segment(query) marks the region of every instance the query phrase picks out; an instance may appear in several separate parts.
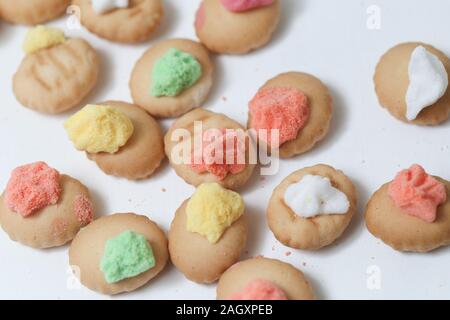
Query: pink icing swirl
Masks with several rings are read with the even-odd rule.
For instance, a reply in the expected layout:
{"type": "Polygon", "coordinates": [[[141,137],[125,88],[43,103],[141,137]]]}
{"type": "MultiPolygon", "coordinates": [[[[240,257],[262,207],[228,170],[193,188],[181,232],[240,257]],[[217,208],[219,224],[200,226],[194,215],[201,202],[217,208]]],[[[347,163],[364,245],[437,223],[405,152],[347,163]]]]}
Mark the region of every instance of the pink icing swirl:
{"type": "Polygon", "coordinates": [[[197,11],[195,21],[195,28],[198,30],[200,30],[203,26],[206,20],[205,13],[205,11],[203,3],[202,3],[197,11]]]}
{"type": "Polygon", "coordinates": [[[203,137],[201,149],[194,152],[192,156],[192,164],[189,166],[197,173],[203,173],[208,172],[216,176],[219,180],[223,180],[229,173],[236,174],[244,170],[246,165],[245,162],[245,150],[246,150],[244,138],[239,137],[237,131],[230,129],[209,129],[203,133],[203,137]],[[222,154],[215,154],[219,151],[222,154]]]}
{"type": "Polygon", "coordinates": [[[235,293],[230,296],[229,300],[288,300],[283,290],[277,286],[273,283],[269,281],[261,279],[257,279],[248,283],[246,287],[241,292],[235,293]]]}
{"type": "Polygon", "coordinates": [[[76,197],[74,201],[74,208],[73,206],[74,213],[78,220],[83,226],[89,224],[93,219],[93,207],[91,202],[89,198],[85,195],[81,194],[76,197]]]}
{"type": "Polygon", "coordinates": [[[431,223],[435,221],[437,213],[437,207],[445,202],[447,197],[446,192],[446,186],[435,178],[427,174],[421,166],[416,164],[405,170],[399,172],[393,181],[389,184],[388,193],[391,198],[394,202],[396,206],[400,208],[410,215],[421,219],[427,222],[431,223]]]}
{"type": "Polygon", "coordinates": [[[221,0],[222,3],[225,8],[230,11],[235,12],[241,12],[250,10],[266,6],[273,4],[275,0],[221,0]]]}
{"type": "Polygon", "coordinates": [[[249,103],[250,121],[250,127],[257,130],[258,137],[273,147],[277,147],[288,141],[295,139],[300,131],[306,124],[310,116],[310,108],[308,99],[304,93],[294,88],[276,87],[262,88],[249,103]],[[279,130],[279,141],[272,141],[271,130],[279,130]],[[260,130],[267,130],[267,135],[263,135],[260,130]]]}
{"type": "Polygon", "coordinates": [[[59,182],[60,176],[58,171],[49,167],[45,162],[37,162],[18,167],[13,170],[9,181],[6,188],[5,197],[5,202],[9,209],[18,213],[25,217],[29,216],[36,211],[48,206],[56,204],[59,198],[61,192],[61,188],[59,182]]]}

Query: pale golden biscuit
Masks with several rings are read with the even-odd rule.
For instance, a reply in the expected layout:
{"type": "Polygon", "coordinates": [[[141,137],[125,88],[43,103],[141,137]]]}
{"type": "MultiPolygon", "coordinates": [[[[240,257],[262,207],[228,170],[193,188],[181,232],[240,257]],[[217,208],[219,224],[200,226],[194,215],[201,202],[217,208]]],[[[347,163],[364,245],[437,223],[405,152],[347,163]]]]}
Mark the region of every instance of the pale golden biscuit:
{"type": "MultiPolygon", "coordinates": [[[[310,114],[305,126],[299,132],[296,139],[285,142],[279,148],[279,156],[282,158],[289,158],[306,152],[313,148],[317,142],[323,139],[328,132],[332,118],[333,108],[332,98],[327,87],[317,78],[309,74],[297,72],[290,72],[281,74],[265,83],[261,89],[266,88],[278,87],[293,88],[300,90],[307,96],[310,110],[310,114]]],[[[251,127],[250,119],[249,117],[248,127],[251,127]]],[[[259,143],[265,143],[260,140],[259,143]]]]}
{"type": "Polygon", "coordinates": [[[207,50],[200,44],[194,41],[183,39],[172,39],[163,41],[148,49],[136,63],[133,70],[130,81],[130,88],[133,101],[138,105],[154,116],[159,117],[177,117],[195,108],[200,107],[207,97],[213,84],[213,76],[214,68],[207,50]],[[186,89],[178,95],[173,97],[168,96],[158,97],[151,95],[152,77],[152,70],[155,62],[167,53],[172,48],[191,54],[200,63],[202,70],[202,74],[198,81],[190,87],[186,89]]]}
{"type": "Polygon", "coordinates": [[[96,84],[99,70],[99,63],[97,55],[95,51],[85,40],[79,39],[71,39],[61,44],[26,55],[13,78],[13,91],[18,101],[24,106],[39,112],[54,114],[60,113],[68,110],[77,105],[93,88],[96,84]]]}
{"type": "Polygon", "coordinates": [[[211,173],[207,172],[199,174],[192,169],[189,164],[179,163],[174,159],[172,153],[173,149],[183,143],[187,143],[194,147],[194,122],[200,121],[204,132],[209,129],[240,129],[246,131],[240,124],[222,114],[219,114],[199,108],[186,114],[175,121],[164,137],[165,151],[171,165],[179,176],[189,184],[196,186],[206,182],[216,182],[228,189],[237,189],[243,186],[249,180],[256,165],[249,163],[250,144],[247,142],[246,151],[246,162],[244,170],[236,174],[230,173],[222,180],[211,173]],[[174,140],[177,136],[174,134],[180,129],[189,131],[190,136],[188,139],[174,140]]]}
{"type": "Polygon", "coordinates": [[[408,214],[396,205],[388,193],[388,188],[390,183],[385,184],[373,194],[366,207],[365,219],[368,230],[376,237],[381,239],[385,243],[395,249],[400,251],[427,252],[450,244],[450,182],[438,177],[434,177],[446,186],[447,199],[445,203],[437,207],[437,217],[435,221],[430,223],[408,214]]]}
{"type": "Polygon", "coordinates": [[[323,164],[310,167],[304,168],[293,173],[283,180],[274,190],[268,205],[267,216],[269,226],[275,236],[279,241],[287,246],[298,249],[315,250],[319,249],[332,243],[341,236],[357,209],[357,196],[355,188],[352,182],[342,172],[323,164]],[[307,174],[321,176],[327,178],[331,181],[332,186],[345,193],[349,201],[350,205],[346,214],[339,214],[321,215],[309,218],[303,218],[298,215],[285,203],[284,196],[288,186],[301,180],[307,174]]]}
{"type": "Polygon", "coordinates": [[[450,86],[447,90],[444,96],[439,99],[436,103],[422,110],[417,117],[417,118],[411,121],[406,118],[406,103],[405,99],[410,81],[409,80],[408,68],[412,52],[419,46],[423,46],[430,52],[439,58],[439,60],[443,63],[448,74],[450,74],[450,59],[443,53],[437,49],[429,45],[418,42],[400,44],[394,47],[382,56],[376,68],[374,79],[375,90],[380,104],[385,108],[396,118],[404,122],[419,125],[436,125],[448,119],[450,112],[450,86]]]}
{"type": "Polygon", "coordinates": [[[197,14],[195,26],[197,35],[201,42],[210,50],[217,53],[234,54],[244,54],[250,51],[264,46],[271,38],[279,22],[281,11],[280,1],[277,0],[271,5],[243,12],[237,13],[229,11],[223,6],[220,0],[204,0],[201,5],[197,14]]]}
{"type": "Polygon", "coordinates": [[[245,214],[232,224],[223,234],[218,242],[214,244],[210,243],[207,238],[197,233],[187,231],[187,221],[186,208],[188,200],[186,200],[176,212],[169,231],[169,249],[171,260],[176,267],[190,280],[199,283],[212,283],[219,279],[222,273],[237,261],[245,247],[247,238],[247,224],[245,214]]]}
{"type": "Polygon", "coordinates": [[[128,43],[133,43],[142,42],[150,38],[154,31],[158,28],[163,17],[163,5],[161,0],[129,0],[130,4],[128,8],[118,8],[102,14],[98,14],[94,11],[90,0],[73,0],[73,4],[80,7],[81,22],[88,30],[102,38],[117,42],[128,43]]]}
{"type": "Polygon", "coordinates": [[[228,300],[234,294],[243,290],[250,281],[257,279],[268,280],[276,285],[284,291],[288,300],[314,300],[315,298],[313,291],[310,284],[302,272],[290,264],[278,260],[261,257],[254,258],[239,262],[228,269],[220,278],[217,288],[217,300],[228,300]]]}
{"type": "Polygon", "coordinates": [[[167,240],[164,233],[158,226],[158,225],[145,216],[128,213],[107,215],[98,219],[85,228],[80,231],[72,242],[69,251],[69,263],[75,274],[83,285],[92,290],[105,294],[112,295],[135,290],[144,285],[159,274],[164,268],[168,260],[167,240]],[[141,234],[147,238],[152,249],[155,260],[155,266],[144,272],[134,277],[128,278],[112,284],[107,283],[104,275],[100,268],[101,260],[103,256],[105,245],[108,240],[117,236],[125,231],[132,231],[141,234]]]}
{"type": "Polygon", "coordinates": [[[84,196],[86,200],[90,198],[88,189],[77,180],[66,175],[61,175],[60,178],[61,193],[56,204],[45,207],[29,216],[24,217],[20,214],[9,209],[5,203],[5,193],[0,198],[0,224],[4,230],[12,240],[17,241],[25,245],[36,248],[47,248],[61,246],[72,240],[78,232],[87,223],[79,221],[74,210],[76,199],[80,196],[84,196]]]}
{"type": "Polygon", "coordinates": [[[112,154],[104,152],[98,153],[87,153],[88,158],[96,162],[99,167],[107,174],[134,180],[143,179],[151,176],[160,165],[164,157],[163,133],[159,125],[153,118],[140,108],[134,105],[122,102],[114,101],[107,101],[99,104],[110,106],[117,109],[127,115],[133,124],[134,128],[133,134],[124,146],[120,148],[118,152],[112,154]]]}
{"type": "Polygon", "coordinates": [[[18,0],[14,1],[8,0],[0,0],[0,18],[8,22],[18,24],[35,25],[41,23],[43,23],[63,15],[71,0],[18,0]]]}

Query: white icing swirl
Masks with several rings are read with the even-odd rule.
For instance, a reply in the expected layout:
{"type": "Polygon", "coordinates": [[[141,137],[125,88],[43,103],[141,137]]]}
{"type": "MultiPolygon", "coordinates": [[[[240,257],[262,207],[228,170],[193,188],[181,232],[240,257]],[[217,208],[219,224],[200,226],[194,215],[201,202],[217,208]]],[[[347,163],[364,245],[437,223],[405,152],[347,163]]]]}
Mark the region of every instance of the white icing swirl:
{"type": "Polygon", "coordinates": [[[437,56],[431,53],[423,46],[418,46],[413,52],[410,59],[408,71],[410,81],[406,96],[406,106],[407,104],[406,118],[411,121],[415,119],[423,109],[432,105],[438,101],[446,92],[448,85],[448,75],[444,66],[437,56]]]}
{"type": "Polygon", "coordinates": [[[299,182],[289,185],[284,194],[284,201],[298,216],[305,218],[311,218],[319,215],[334,214],[346,214],[349,209],[350,205],[349,201],[345,193],[336,188],[333,187],[329,179],[325,177],[313,175],[305,175],[299,182]]]}

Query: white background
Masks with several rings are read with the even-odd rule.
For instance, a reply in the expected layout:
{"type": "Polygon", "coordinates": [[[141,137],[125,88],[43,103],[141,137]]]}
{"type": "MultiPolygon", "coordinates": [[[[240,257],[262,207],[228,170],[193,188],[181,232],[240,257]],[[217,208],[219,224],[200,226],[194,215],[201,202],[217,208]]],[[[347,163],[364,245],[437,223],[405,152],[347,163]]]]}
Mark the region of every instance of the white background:
{"type": "MultiPolygon", "coordinates": [[[[408,254],[396,252],[373,237],[365,228],[363,216],[364,207],[370,195],[383,183],[393,178],[397,171],[414,163],[420,163],[431,173],[450,180],[450,120],[438,127],[422,128],[406,125],[394,119],[378,105],[372,82],[373,70],[379,58],[387,49],[400,42],[417,40],[427,42],[450,54],[449,21],[450,2],[445,0],[348,0],[344,1],[322,0],[283,0],[283,14],[281,24],[272,42],[260,51],[244,56],[214,56],[217,74],[213,91],[205,104],[206,108],[226,114],[242,123],[246,123],[247,103],[265,81],[281,72],[295,70],[313,73],[329,86],[335,102],[335,112],[330,132],[325,140],[309,153],[281,163],[279,173],[262,181],[257,173],[243,191],[251,223],[246,257],[261,255],[278,258],[291,263],[306,273],[319,299],[450,298],[450,248],[444,248],[428,254],[408,254]],[[301,251],[288,248],[278,243],[266,225],[265,209],[273,188],[292,171],[318,163],[326,163],[342,170],[352,178],[359,191],[359,211],[340,240],[331,246],[316,252],[301,251]],[[370,30],[367,26],[367,8],[375,4],[381,9],[381,30],[370,30]],[[370,290],[367,285],[369,271],[379,271],[382,287],[378,290],[370,290]]],[[[76,110],[60,116],[41,115],[20,106],[11,92],[11,78],[24,55],[21,46],[27,27],[1,24],[0,29],[0,86],[1,90],[0,113],[0,189],[6,185],[11,170],[21,164],[43,160],[59,170],[81,180],[92,192],[98,215],[131,211],[149,216],[167,231],[175,211],[182,201],[191,195],[194,189],[176,176],[166,161],[156,175],[142,182],[132,182],[105,175],[69,142],[62,125],[64,120],[76,110]]],[[[68,288],[68,246],[47,250],[33,250],[12,241],[0,230],[0,298],[92,299],[109,298],[83,288],[68,288]]],[[[115,44],[100,39],[84,30],[66,30],[69,35],[82,37],[90,41],[98,50],[102,60],[100,81],[94,91],[84,100],[83,104],[112,99],[130,101],[128,81],[134,63],[147,48],[157,41],[172,37],[196,38],[193,28],[194,16],[199,1],[165,0],[166,16],[162,27],[150,42],[136,46],[115,44]]],[[[158,277],[136,292],[119,296],[112,299],[215,299],[215,285],[198,285],[188,281],[170,264],[158,277]]],[[[66,28],[66,17],[50,24],[66,28]]],[[[171,121],[163,121],[165,129],[171,121]]]]}

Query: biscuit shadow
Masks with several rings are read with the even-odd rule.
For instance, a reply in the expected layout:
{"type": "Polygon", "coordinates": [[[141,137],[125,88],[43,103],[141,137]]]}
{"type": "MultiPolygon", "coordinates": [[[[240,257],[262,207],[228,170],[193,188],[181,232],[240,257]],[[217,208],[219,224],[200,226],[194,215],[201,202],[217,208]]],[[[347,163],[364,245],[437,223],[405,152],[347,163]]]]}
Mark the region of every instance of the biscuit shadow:
{"type": "Polygon", "coordinates": [[[3,21],[0,21],[0,46],[5,46],[7,41],[8,42],[11,39],[15,37],[15,32],[17,32],[13,26],[12,24],[7,23],[3,21]]]}
{"type": "MultiPolygon", "coordinates": [[[[110,55],[108,55],[104,50],[96,48],[99,57],[100,65],[99,73],[96,86],[93,89],[85,98],[83,102],[95,101],[100,102],[99,100],[104,96],[106,96],[110,83],[113,78],[112,70],[114,70],[114,65],[113,60],[110,55]]],[[[87,103],[82,103],[83,106],[87,103]]]]}
{"type": "Polygon", "coordinates": [[[106,211],[106,208],[104,200],[100,193],[95,190],[90,189],[89,192],[91,199],[92,200],[95,214],[94,215],[94,219],[97,219],[108,214],[106,211]]]}
{"type": "Polygon", "coordinates": [[[312,154],[319,153],[323,150],[327,150],[330,146],[332,144],[336,142],[344,132],[344,128],[346,127],[346,123],[348,118],[348,110],[347,105],[342,95],[329,84],[325,84],[328,88],[333,101],[333,112],[329,130],[325,137],[315,145],[312,149],[304,154],[312,154]]]}
{"type": "Polygon", "coordinates": [[[281,41],[288,35],[290,34],[289,31],[295,19],[298,19],[300,15],[302,6],[302,1],[296,0],[281,0],[281,14],[279,24],[277,28],[273,34],[270,42],[268,43],[267,47],[278,46],[281,41]]]}
{"type": "Polygon", "coordinates": [[[309,273],[302,270],[302,271],[305,275],[306,278],[311,286],[312,290],[313,290],[314,294],[316,300],[327,300],[326,291],[323,287],[321,282],[316,280],[317,279],[310,274],[309,273]]]}
{"type": "MultiPolygon", "coordinates": [[[[345,243],[351,241],[355,241],[360,235],[364,233],[365,229],[365,217],[364,219],[366,205],[370,197],[369,191],[365,189],[364,184],[360,183],[359,180],[353,177],[350,177],[356,189],[358,202],[356,211],[353,217],[348,226],[340,238],[335,241],[335,244],[345,246],[345,243]]],[[[332,244],[331,250],[333,246],[332,244]]]]}
{"type": "Polygon", "coordinates": [[[202,107],[208,110],[207,106],[211,106],[219,101],[223,95],[224,96],[225,92],[224,87],[225,89],[225,73],[226,71],[221,60],[220,55],[214,54],[210,52],[210,57],[214,66],[213,84],[209,94],[202,107]]]}
{"type": "Polygon", "coordinates": [[[160,41],[168,37],[173,29],[174,31],[181,20],[180,19],[180,15],[177,6],[172,2],[180,0],[166,0],[163,2],[164,10],[164,15],[161,23],[157,30],[153,34],[149,40],[144,42],[153,41],[160,41]]]}
{"type": "MultiPolygon", "coordinates": [[[[35,251],[33,250],[38,250],[40,254],[52,255],[57,253],[62,254],[68,253],[68,249],[70,248],[72,241],[73,240],[69,241],[65,244],[60,246],[45,248],[34,248],[26,246],[28,247],[26,248],[35,251]]],[[[14,243],[18,245],[23,247],[24,245],[18,242],[14,241],[14,243]]]]}
{"type": "Polygon", "coordinates": [[[450,117],[448,118],[439,125],[438,124],[438,128],[440,127],[448,129],[450,129],[450,117]]]}
{"type": "Polygon", "coordinates": [[[243,254],[242,253],[241,259],[247,259],[261,254],[263,250],[262,249],[262,241],[264,237],[264,233],[268,230],[266,223],[266,216],[264,211],[259,210],[254,207],[250,205],[246,205],[246,209],[245,213],[247,221],[248,235],[247,240],[247,244],[243,254]]]}

